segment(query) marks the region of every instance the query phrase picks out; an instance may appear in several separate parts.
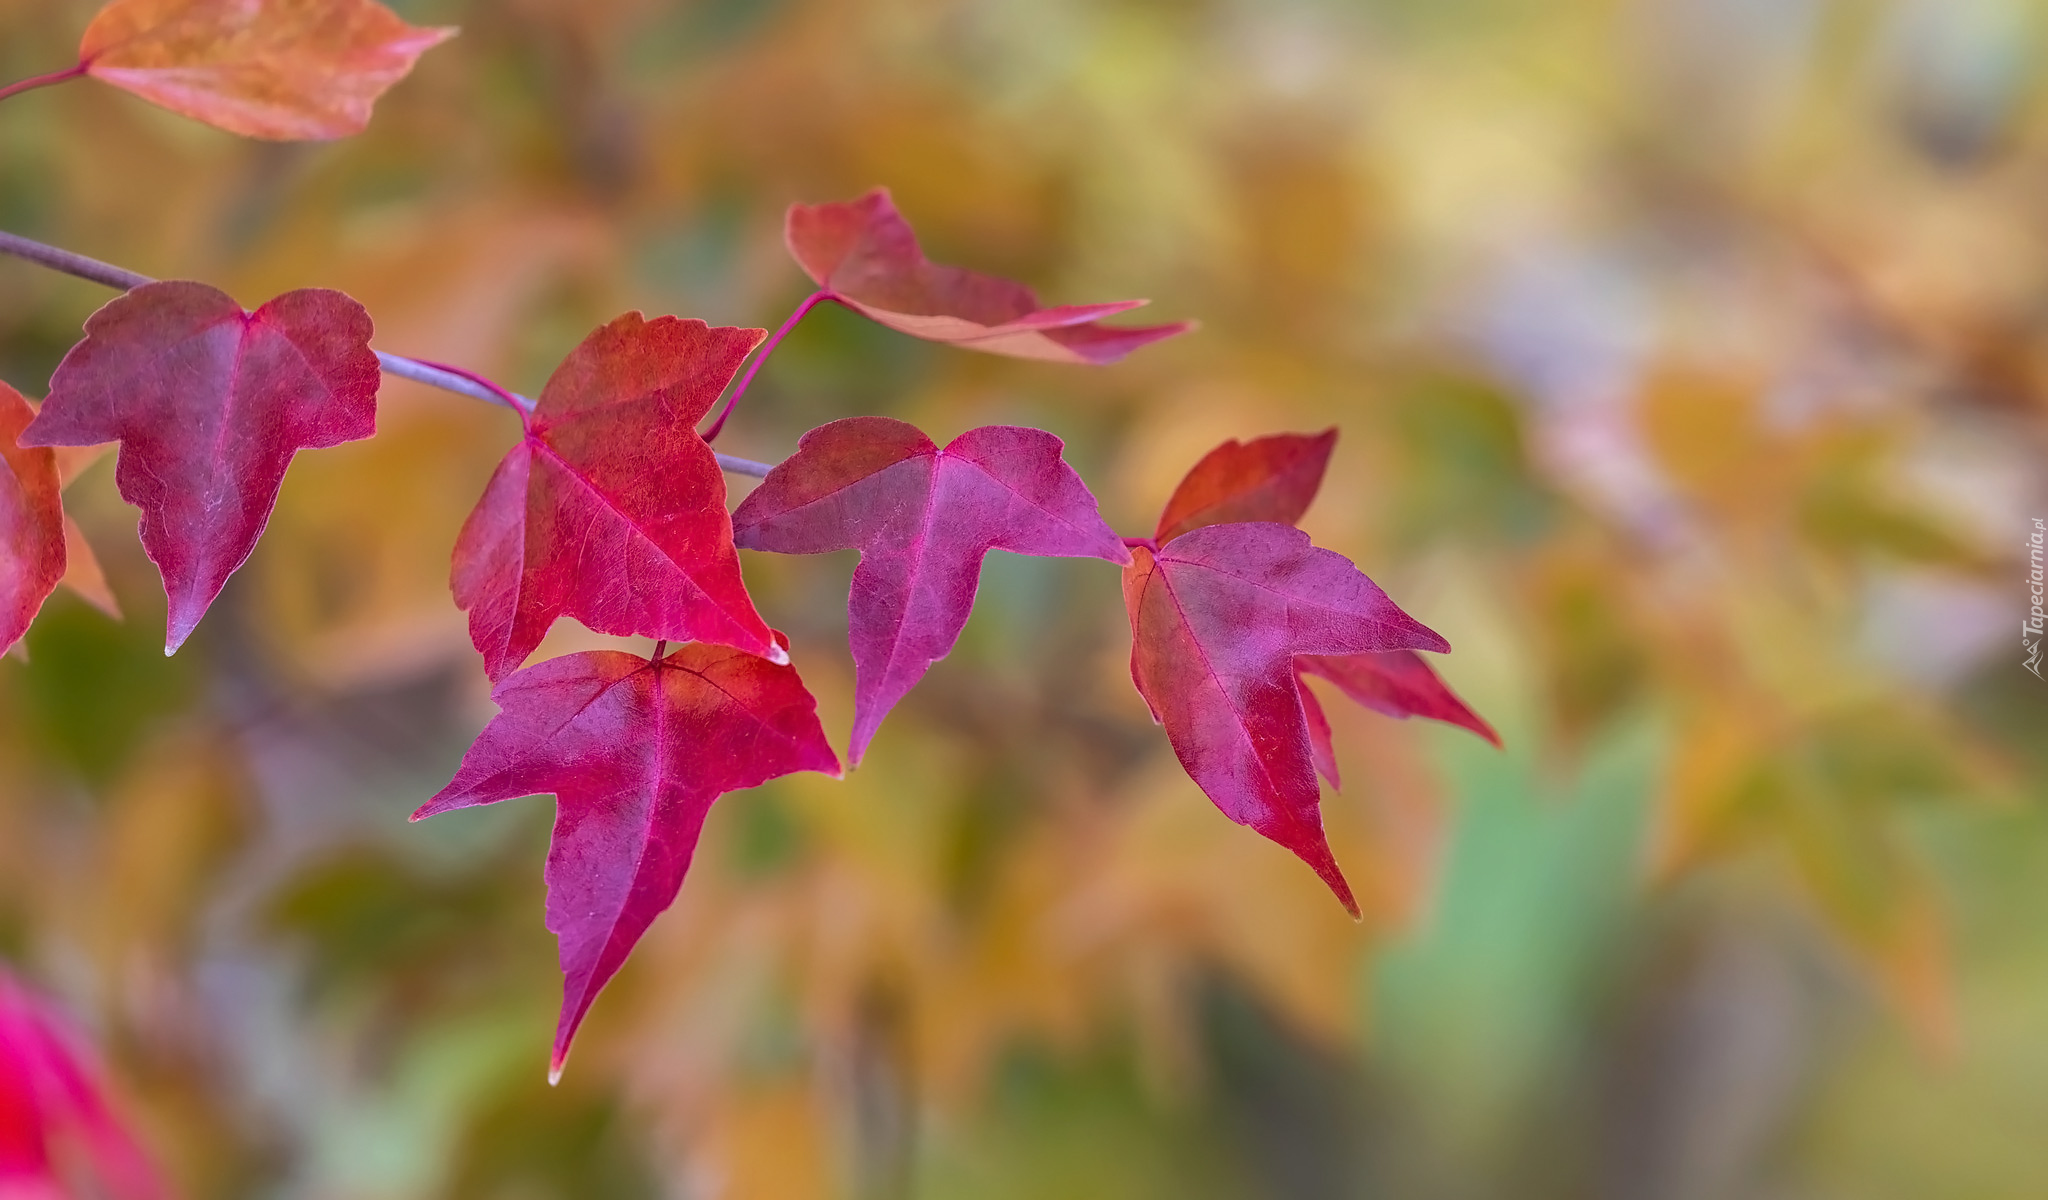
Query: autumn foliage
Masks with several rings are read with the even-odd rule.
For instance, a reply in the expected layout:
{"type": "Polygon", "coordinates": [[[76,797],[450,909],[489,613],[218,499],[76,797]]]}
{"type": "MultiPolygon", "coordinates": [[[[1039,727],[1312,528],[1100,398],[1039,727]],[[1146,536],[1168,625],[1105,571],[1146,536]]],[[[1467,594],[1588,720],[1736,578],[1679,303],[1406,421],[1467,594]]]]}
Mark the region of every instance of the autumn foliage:
{"type": "MultiPolygon", "coordinates": [[[[629,312],[592,333],[561,365],[533,404],[488,384],[520,416],[525,434],[499,466],[453,548],[452,588],[501,708],[450,783],[416,818],[535,793],[555,794],[559,810],[546,873],[566,990],[550,1070],[558,1078],[585,1011],[682,884],[705,813],[720,795],[802,769],[840,774],[796,669],[746,591],[737,549],[797,554],[859,548],[847,610],[858,692],[848,762],[857,765],[885,716],[952,647],[968,620],[987,552],[1102,559],[1125,568],[1134,680],[1189,774],[1223,813],[1302,856],[1355,917],[1360,909],[1323,836],[1316,763],[1334,780],[1327,722],[1297,678],[1297,663],[1326,658],[1373,679],[1367,656],[1450,649],[1343,558],[1290,528],[1317,491],[1335,432],[1223,445],[1190,472],[1152,538],[1120,539],[1050,433],[1012,426],[971,429],[942,448],[900,420],[855,416],[818,428],[729,516],[721,468],[699,428],[767,333],[629,312]],[[521,668],[559,617],[602,633],[690,644],[670,654],[584,653],[521,668]]],[[[16,484],[7,561],[13,644],[64,573],[64,534],[53,448],[119,443],[117,478],[168,596],[167,654],[180,647],[261,537],[294,454],[372,436],[379,371],[369,313],[339,291],[296,290],[248,311],[203,282],[153,282],[131,289],[94,314],[8,453],[16,484]]],[[[116,0],[88,29],[78,69],[185,114],[249,136],[315,138],[354,132],[373,99],[448,31],[414,31],[369,0],[276,0],[252,6],[216,0],[116,0]]],[[[791,207],[786,244],[821,292],[828,299],[907,335],[997,354],[1101,367],[1192,325],[1118,326],[1101,322],[1143,301],[1043,307],[1027,287],[927,260],[885,189],[853,202],[791,207]]],[[[1493,736],[1410,654],[1406,689],[1380,688],[1374,708],[1455,720],[1493,736]]]]}
{"type": "Polygon", "coordinates": [[[1882,1170],[1920,1128],[1937,1151],[2028,1137],[2037,851],[2017,796],[2040,758],[2036,681],[1984,648],[2011,620],[2011,512],[2039,491],[2045,256],[2028,230],[2048,112],[2012,79],[2022,18],[1881,0],[1836,23],[1712,3],[1400,6],[408,0],[0,0],[0,59],[0,228],[9,291],[0,294],[0,1049],[0,1200],[268,1193],[789,1197],[857,1197],[1081,1195],[1904,1195],[1924,1180],[2005,1196],[1978,1175],[1882,1170]],[[1831,1155],[1862,1164],[1861,1186],[1781,1167],[1831,1155]],[[1969,1057],[1972,1022],[2023,1050],[1969,1057]],[[1897,95],[1865,80],[1938,59],[1897,95]],[[1915,1107],[1978,1088],[1974,1117],[1915,1107]]]}

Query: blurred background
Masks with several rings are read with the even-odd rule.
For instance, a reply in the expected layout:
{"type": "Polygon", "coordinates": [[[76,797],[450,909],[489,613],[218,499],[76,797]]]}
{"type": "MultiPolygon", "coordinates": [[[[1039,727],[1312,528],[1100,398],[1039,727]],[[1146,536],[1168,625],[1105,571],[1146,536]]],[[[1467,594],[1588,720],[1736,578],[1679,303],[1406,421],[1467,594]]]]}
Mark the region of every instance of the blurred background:
{"type": "MultiPolygon", "coordinates": [[[[1151,295],[1155,319],[1200,318],[1202,329],[1100,371],[999,359],[911,341],[828,306],[807,319],[768,366],[719,448],[773,460],[825,419],[888,413],[944,438],[991,421],[1052,429],[1124,533],[1144,533],[1182,472],[1222,439],[1341,426],[1333,471],[1305,524],[1457,647],[1439,666],[1507,743],[1331,704],[1346,788],[1324,800],[1334,845],[1369,914],[1357,926],[1292,856],[1222,818],[1183,775],[1129,683],[1117,574],[1097,563],[991,556],[975,619],[845,784],[803,775],[722,801],[683,893],[593,1011],[562,1086],[544,1083],[559,983],[539,875],[553,805],[539,798],[407,825],[493,710],[445,580],[455,532],[517,428],[502,409],[387,380],[376,439],[298,458],[265,541],[176,659],[161,657],[162,595],[104,459],[68,493],[128,615],[122,624],[60,592],[0,678],[0,961],[64,1002],[104,1048],[123,1108],[189,1197],[809,1197],[1992,1198],[2048,1195],[2048,686],[2021,669],[2027,537],[2048,503],[2048,10],[2026,0],[401,0],[402,16],[463,27],[382,102],[366,136],[325,146],[245,142],[83,81],[0,106],[0,227],[257,303],[291,286],[339,286],[369,306],[381,348],[469,366],[530,394],[589,329],[630,307],[772,328],[809,287],[779,245],[783,207],[890,186],[935,259],[1024,278],[1055,303],[1151,295]]],[[[850,717],[843,555],[744,562],[841,746],[850,717]]],[[[36,397],[104,290],[0,260],[0,376],[36,397]]],[[[0,78],[68,65],[93,0],[0,0],[0,78]]],[[[608,643],[564,621],[542,655],[608,643]]]]}

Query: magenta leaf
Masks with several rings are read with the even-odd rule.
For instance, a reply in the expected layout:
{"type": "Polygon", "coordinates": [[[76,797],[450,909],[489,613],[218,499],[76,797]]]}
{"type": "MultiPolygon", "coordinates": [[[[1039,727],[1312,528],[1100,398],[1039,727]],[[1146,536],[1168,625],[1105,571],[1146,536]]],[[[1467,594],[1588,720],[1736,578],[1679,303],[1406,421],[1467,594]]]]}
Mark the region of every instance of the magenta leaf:
{"type": "Polygon", "coordinates": [[[1139,327],[1102,326],[1098,319],[1144,305],[1142,300],[1042,308],[1031,289],[1009,280],[929,262],[886,189],[878,188],[855,201],[791,206],[786,219],[785,242],[800,265],[831,297],[884,325],[913,336],[999,354],[1052,361],[1102,365],[1115,362],[1141,346],[1187,331],[1191,322],[1139,327]]]}
{"type": "Polygon", "coordinates": [[[1295,661],[1301,675],[1316,675],[1334,682],[1349,698],[1370,709],[1395,718],[1420,716],[1446,722],[1469,730],[1499,747],[1500,739],[1488,723],[1478,716],[1448,687],[1426,661],[1409,649],[1342,656],[1304,655],[1295,661]]]}
{"type": "Polygon", "coordinates": [[[99,1065],[59,1011],[0,970],[0,1197],[46,1200],[88,1195],[115,1200],[162,1200],[171,1195],[150,1161],[114,1112],[106,1096],[99,1065]]]}
{"type": "Polygon", "coordinates": [[[723,474],[695,427],[764,332],[661,316],[649,322],[635,311],[593,332],[555,371],[526,422],[525,437],[502,461],[458,538],[453,557],[452,589],[491,678],[500,679],[526,660],[558,617],[571,616],[600,633],[719,643],[786,662],[745,589],[732,539],[723,474]]]}
{"type": "Polygon", "coordinates": [[[841,770],[817,720],[814,701],[792,667],[724,647],[693,643],[655,662],[617,651],[591,651],[552,659],[512,674],[493,691],[501,711],[476,740],[451,783],[413,814],[413,819],[533,794],[554,793],[558,810],[546,866],[548,928],[558,936],[566,988],[551,1059],[551,1079],[558,1079],[578,1027],[595,997],[626,959],[654,918],[672,903],[684,878],[708,810],[719,796],[803,769],[839,776],[841,770]]]}
{"type": "Polygon", "coordinates": [[[20,446],[17,440],[36,415],[34,407],[9,385],[0,382],[0,652],[12,647],[25,633],[47,598],[65,574],[67,565],[67,527],[60,501],[60,475],[53,450],[20,446]]]}
{"type": "Polygon", "coordinates": [[[887,713],[957,641],[976,596],[982,559],[991,548],[1039,556],[1094,557],[1122,564],[1131,561],[1118,536],[1101,520],[1094,497],[1062,458],[1063,442],[1047,432],[999,425],[969,430],[941,449],[913,426],[883,417],[858,417],[830,423],[805,434],[795,455],[774,469],[733,515],[737,545],[751,549],[802,555],[856,547],[862,555],[849,592],[849,635],[856,668],[856,711],[848,758],[856,765],[887,713]]]}
{"type": "Polygon", "coordinates": [[[1464,725],[1498,743],[1491,730],[1452,695],[1414,649],[1448,650],[1442,639],[1403,613],[1345,558],[1315,547],[1290,525],[1307,510],[1326,470],[1337,431],[1313,435],[1283,434],[1218,446],[1188,473],[1165,508],[1156,535],[1125,573],[1125,595],[1133,626],[1133,677],[1188,773],[1224,813],[1294,851],[1315,869],[1355,917],[1358,909],[1322,834],[1317,773],[1337,787],[1340,781],[1330,722],[1303,676],[1324,675],[1366,706],[1400,717],[1417,713],[1464,725]],[[1345,651],[1306,649],[1310,643],[1350,642],[1345,651]]]}
{"type": "Polygon", "coordinates": [[[220,290],[189,281],[144,284],[108,303],[85,322],[86,336],[58,366],[39,414],[19,439],[24,446],[81,446],[120,441],[116,480],[122,498],[141,509],[141,544],[162,575],[168,602],[167,655],[183,644],[232,573],[246,561],[267,524],[288,465],[298,449],[328,447],[372,435],[380,366],[369,345],[373,324],[361,305],[338,291],[310,288],[283,294],[250,314],[220,290]]]}
{"type": "Polygon", "coordinates": [[[1133,634],[1132,679],[1165,730],[1183,767],[1222,812],[1294,852],[1313,868],[1355,917],[1359,911],[1322,832],[1314,746],[1293,661],[1298,654],[1336,655],[1410,648],[1447,651],[1444,640],[1403,612],[1346,558],[1311,545],[1305,533],[1277,523],[1239,523],[1202,527],[1155,550],[1140,547],[1123,580],[1133,634]]]}

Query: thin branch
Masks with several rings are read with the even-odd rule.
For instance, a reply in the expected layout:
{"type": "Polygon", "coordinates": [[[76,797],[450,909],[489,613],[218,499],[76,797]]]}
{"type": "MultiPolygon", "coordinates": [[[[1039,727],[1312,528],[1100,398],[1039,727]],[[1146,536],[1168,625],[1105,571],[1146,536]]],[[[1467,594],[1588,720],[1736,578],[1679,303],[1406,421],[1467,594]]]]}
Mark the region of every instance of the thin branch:
{"type": "Polygon", "coordinates": [[[407,359],[378,352],[380,361],[390,360],[385,370],[413,380],[508,406],[522,414],[522,418],[533,413],[537,406],[535,401],[503,388],[482,375],[451,365],[423,360],[407,359]]]}
{"type": "Polygon", "coordinates": [[[0,230],[0,252],[27,260],[56,271],[68,274],[123,291],[154,282],[152,278],[81,255],[0,230]]]}
{"type": "Polygon", "coordinates": [[[766,360],[784,338],[813,307],[826,300],[837,300],[836,294],[827,289],[820,289],[806,297],[785,321],[760,347],[753,357],[747,371],[727,398],[723,407],[709,428],[702,435],[708,443],[715,439],[766,360]]]}
{"type": "Polygon", "coordinates": [[[746,475],[757,478],[765,478],[774,468],[775,464],[714,452],[715,456],[721,469],[729,473],[746,475]]]}
{"type": "Polygon", "coordinates": [[[70,67],[21,80],[13,84],[0,87],[0,100],[37,88],[48,86],[84,76],[87,70],[86,64],[81,62],[70,67]]]}
{"type": "MultiPolygon", "coordinates": [[[[0,231],[0,253],[123,291],[156,282],[153,278],[11,233],[0,231]]],[[[376,351],[383,372],[443,390],[494,403],[510,403],[525,414],[533,411],[533,401],[483,381],[480,376],[398,355],[376,351]]],[[[765,478],[774,464],[719,453],[715,455],[720,467],[727,472],[765,478]]]]}

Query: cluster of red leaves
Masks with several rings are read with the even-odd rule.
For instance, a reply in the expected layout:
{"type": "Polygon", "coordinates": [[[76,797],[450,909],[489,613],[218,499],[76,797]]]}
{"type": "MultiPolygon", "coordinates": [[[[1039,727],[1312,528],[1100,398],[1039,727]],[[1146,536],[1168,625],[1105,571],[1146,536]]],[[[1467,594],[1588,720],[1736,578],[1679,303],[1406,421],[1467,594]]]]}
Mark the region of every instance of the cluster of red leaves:
{"type": "Polygon", "coordinates": [[[104,1196],[112,1200],[156,1200],[169,1194],[156,1172],[109,1104],[97,1065],[59,1012],[0,970],[0,1195],[10,1200],[56,1200],[83,1195],[104,1196]]]}
{"type": "MultiPolygon", "coordinates": [[[[860,416],[813,429],[730,517],[722,471],[698,426],[759,346],[764,332],[630,313],[593,332],[559,367],[530,411],[508,394],[524,425],[453,547],[452,586],[501,707],[450,782],[414,818],[541,792],[557,796],[546,924],[558,935],[566,989],[551,1065],[558,1075],[586,1009],[680,887],[709,807],[723,794],[803,769],[840,774],[809,693],[744,587],[737,549],[803,554],[858,548],[848,605],[857,697],[848,760],[858,763],[890,710],[955,643],[970,614],[987,551],[1100,559],[1121,565],[1133,636],[1132,677],[1190,776],[1224,813],[1302,856],[1355,915],[1358,908],[1323,836],[1317,771],[1337,782],[1329,725],[1303,677],[1320,675],[1375,711],[1440,718],[1494,737],[1413,651],[1449,649],[1351,564],[1293,528],[1320,485],[1336,432],[1225,443],[1189,472],[1149,539],[1119,538],[1050,432],[1012,427],[978,427],[941,446],[902,421],[860,416]],[[561,616],[603,633],[687,643],[671,654],[580,653],[521,667],[561,616]]],[[[379,374],[368,313],[337,291],[296,290],[249,312],[211,286],[174,281],[136,287],[95,314],[56,372],[41,410],[1,388],[0,635],[11,646],[68,568],[67,546],[56,448],[120,443],[117,480],[168,596],[167,654],[182,644],[263,532],[294,453],[371,436],[379,374]]],[[[449,30],[414,30],[369,0],[115,0],[88,29],[77,69],[233,131],[273,137],[331,137],[361,127],[371,101],[449,30]]],[[[826,298],[915,337],[1011,356],[1100,365],[1190,327],[1102,325],[1142,301],[1044,308],[1021,284],[929,262],[884,190],[851,202],[791,208],[788,248],[826,298]]],[[[90,595],[97,570],[73,576],[90,595]]]]}

